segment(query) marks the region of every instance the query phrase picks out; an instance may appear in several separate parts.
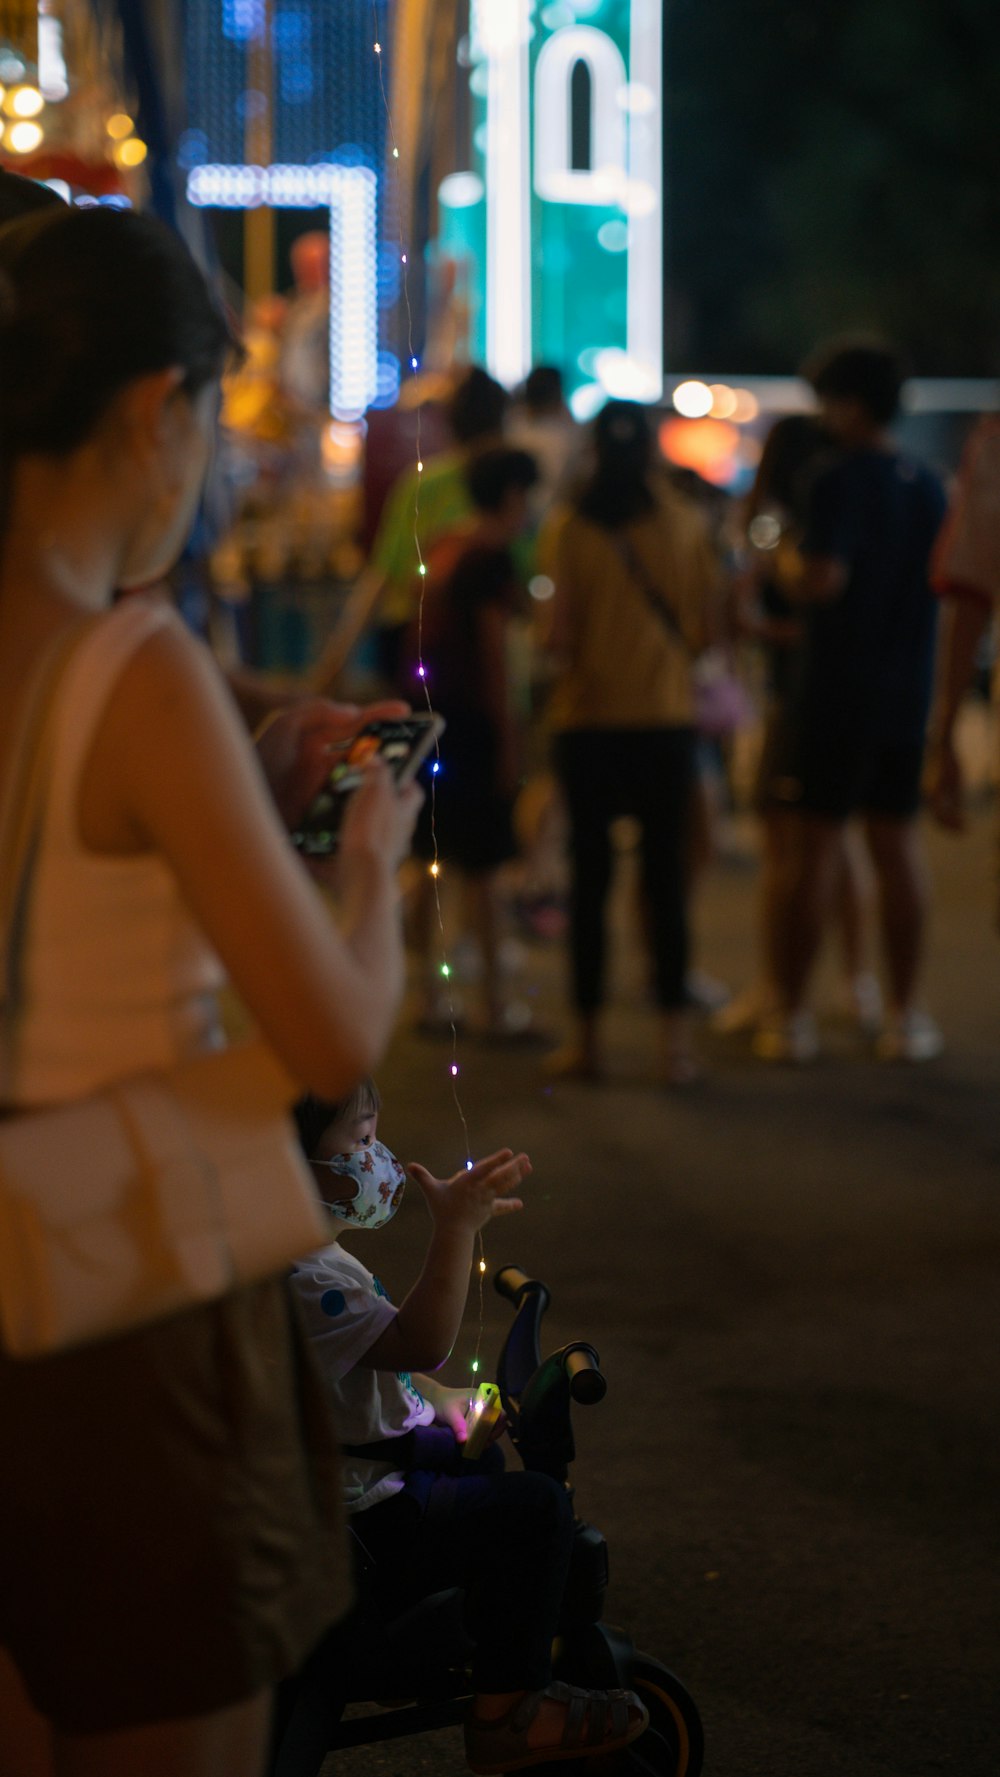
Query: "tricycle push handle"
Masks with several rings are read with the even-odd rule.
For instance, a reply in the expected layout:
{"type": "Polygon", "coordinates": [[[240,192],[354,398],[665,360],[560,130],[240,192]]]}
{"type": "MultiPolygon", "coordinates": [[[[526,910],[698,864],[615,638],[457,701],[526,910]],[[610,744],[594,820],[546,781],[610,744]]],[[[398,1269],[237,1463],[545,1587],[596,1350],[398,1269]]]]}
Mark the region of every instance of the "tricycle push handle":
{"type": "Polygon", "coordinates": [[[494,1286],[497,1292],[512,1304],[515,1308],[519,1308],[526,1296],[536,1294],[543,1298],[542,1305],[542,1312],[549,1302],[549,1292],[540,1281],[530,1278],[518,1266],[510,1265],[502,1268],[494,1274],[494,1286]]]}
{"type": "Polygon", "coordinates": [[[591,1346],[579,1343],[567,1349],[564,1358],[564,1365],[573,1400],[582,1405],[595,1404],[604,1398],[608,1386],[599,1366],[599,1356],[591,1346]]]}

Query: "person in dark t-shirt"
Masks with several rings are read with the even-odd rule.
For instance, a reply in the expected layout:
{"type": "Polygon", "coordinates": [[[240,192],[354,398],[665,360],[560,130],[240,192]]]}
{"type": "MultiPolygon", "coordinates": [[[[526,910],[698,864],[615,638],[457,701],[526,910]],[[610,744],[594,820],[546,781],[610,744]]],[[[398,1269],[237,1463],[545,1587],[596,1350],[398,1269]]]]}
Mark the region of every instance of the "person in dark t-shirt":
{"type": "MultiPolygon", "coordinates": [[[[539,478],[535,461],[526,451],[498,446],[473,457],[466,472],[475,517],[440,539],[430,554],[422,612],[410,635],[411,670],[424,669],[414,684],[426,686],[434,706],[446,719],[439,773],[431,779],[434,792],[423,809],[415,845],[417,855],[461,874],[465,890],[466,915],[482,949],[485,1029],[492,1035],[510,1035],[499,975],[495,877],[500,866],[516,854],[512,816],[520,769],[518,740],[507,670],[508,626],[524,595],[510,549],[529,521],[529,494],[539,478]]],[[[425,961],[424,1022],[440,1021],[434,951],[437,877],[424,879],[416,920],[416,937],[425,961]]]]}
{"type": "Polygon", "coordinates": [[[842,827],[851,815],[863,815],[881,892],[888,1014],[877,1052],[885,1059],[926,1060],[941,1052],[941,1032],[916,1000],[928,900],[926,870],[916,822],[934,662],[937,606],[928,581],[931,552],[945,512],[945,493],[934,474],[893,447],[887,430],[898,408],[903,376],[895,353],[875,343],[834,346],[813,368],[811,376],[827,426],[842,452],[813,485],[800,544],[782,555],[784,591],[802,612],[806,632],[794,722],[793,766],[786,791],[799,827],[796,860],[786,879],[772,965],[781,990],[782,1008],[759,1029],[754,1048],[763,1059],[803,1061],[815,1054],[818,1043],[806,993],[827,913],[842,827]]]}

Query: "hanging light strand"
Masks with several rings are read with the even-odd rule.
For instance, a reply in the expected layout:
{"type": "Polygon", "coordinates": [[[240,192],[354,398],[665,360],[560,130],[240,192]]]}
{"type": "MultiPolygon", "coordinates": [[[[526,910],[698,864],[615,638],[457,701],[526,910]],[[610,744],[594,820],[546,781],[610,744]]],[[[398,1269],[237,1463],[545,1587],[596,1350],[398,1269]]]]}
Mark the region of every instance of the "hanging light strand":
{"type": "MultiPolygon", "coordinates": [[[[442,872],[436,825],[436,802],[437,780],[441,767],[440,746],[436,743],[430,782],[430,827],[433,857],[428,871],[432,882],[440,948],[440,977],[444,985],[451,1042],[451,1056],[448,1070],[452,1097],[463,1134],[467,1171],[473,1167],[468,1124],[459,1089],[458,1029],[453,986],[454,974],[448,957],[440,883],[442,872]]],[[[378,0],[372,0],[373,45],[395,179],[396,216],[402,293],[405,314],[408,367],[412,374],[420,369],[414,345],[414,323],[409,288],[409,256],[404,232],[400,154],[386,86],[378,0]]],[[[422,447],[421,408],[419,401],[415,408],[416,479],[414,483],[413,532],[418,588],[417,629],[417,675],[428,712],[434,711],[423,650],[424,615],[428,570],[420,540],[420,492],[424,467],[422,447]]],[[[485,1318],[484,1286],[487,1267],[482,1229],[477,1236],[478,1328],[471,1372],[478,1377],[485,1318]]]]}

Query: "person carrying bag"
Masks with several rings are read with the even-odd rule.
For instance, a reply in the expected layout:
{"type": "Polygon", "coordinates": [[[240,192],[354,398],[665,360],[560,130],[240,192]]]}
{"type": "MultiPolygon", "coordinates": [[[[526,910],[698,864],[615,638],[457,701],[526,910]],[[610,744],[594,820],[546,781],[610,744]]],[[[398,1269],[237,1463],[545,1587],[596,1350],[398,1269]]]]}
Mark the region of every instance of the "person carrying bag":
{"type": "Polygon", "coordinates": [[[270,1692],[352,1602],[341,1511],[337,1434],[286,1286],[287,1258],[316,1241],[316,1207],[286,1149],[285,1108],[296,1089],[345,1092],[378,1060],[391,1032],[404,982],[397,877],[420,799],[374,768],[347,808],[337,864],[318,876],[338,897],[337,921],[291,848],[281,814],[297,819],[329,771],[329,748],[357,730],[367,713],[333,706],[290,711],[265,736],[266,777],[211,658],[161,597],[127,589],[160,583],[185,542],[210,457],[229,331],[181,241],[147,216],[59,207],[0,230],[0,803],[11,839],[2,846],[0,1091],[0,1777],[255,1777],[264,1759],[270,1692]],[[228,978],[259,1035],[249,1047],[224,1050],[218,1000],[228,978]]]}

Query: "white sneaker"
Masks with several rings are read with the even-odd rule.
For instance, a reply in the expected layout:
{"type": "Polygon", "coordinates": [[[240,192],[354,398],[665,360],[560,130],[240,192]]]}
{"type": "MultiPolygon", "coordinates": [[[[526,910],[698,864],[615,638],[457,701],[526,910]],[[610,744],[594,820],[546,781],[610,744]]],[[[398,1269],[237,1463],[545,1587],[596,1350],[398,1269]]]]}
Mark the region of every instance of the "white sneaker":
{"type": "Polygon", "coordinates": [[[716,1013],[731,1001],[731,991],[726,984],[700,970],[690,970],[686,976],[685,989],[689,1004],[695,1010],[711,1013],[716,1013]]]}
{"type": "Polygon", "coordinates": [[[881,1060],[920,1063],[935,1059],[942,1053],[944,1046],[943,1034],[933,1018],[926,1011],[912,1009],[892,1015],[876,1045],[876,1053],[881,1060]]]}
{"type": "Polygon", "coordinates": [[[838,1000],[844,1015],[852,1021],[863,1034],[875,1037],[883,1027],[884,1011],[882,993],[878,979],[872,972],[862,972],[845,981],[838,1000]]]}
{"type": "Polygon", "coordinates": [[[813,1061],[819,1053],[819,1038],[813,1014],[806,1010],[791,1014],[772,1014],[760,1023],[753,1039],[753,1052],[760,1059],[770,1062],[778,1062],[802,1065],[813,1061]]]}

